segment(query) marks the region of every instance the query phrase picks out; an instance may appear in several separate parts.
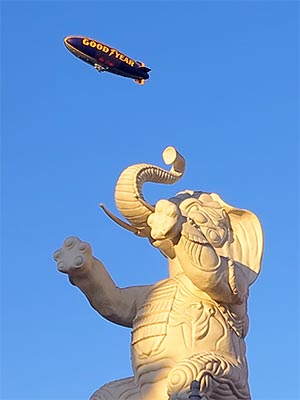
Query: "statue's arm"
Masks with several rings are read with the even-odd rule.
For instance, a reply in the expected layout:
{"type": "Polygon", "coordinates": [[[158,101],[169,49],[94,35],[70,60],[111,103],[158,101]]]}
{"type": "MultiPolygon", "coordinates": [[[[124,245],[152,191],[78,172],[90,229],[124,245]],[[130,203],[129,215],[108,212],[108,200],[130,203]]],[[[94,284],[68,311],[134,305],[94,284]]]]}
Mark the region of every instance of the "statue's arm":
{"type": "Polygon", "coordinates": [[[54,253],[54,258],[57,262],[58,270],[68,274],[71,283],[79,288],[85,294],[91,305],[95,310],[105,318],[117,324],[122,325],[127,327],[131,327],[136,314],[136,310],[138,306],[147,295],[151,286],[138,286],[126,288],[121,288],[117,287],[103,264],[99,260],[92,256],[92,251],[90,245],[74,237],[66,239],[61,249],[54,253]]]}
{"type": "Polygon", "coordinates": [[[148,291],[151,286],[136,286],[124,288],[119,288],[114,282],[104,266],[100,261],[95,258],[93,258],[91,267],[85,277],[80,277],[70,276],[70,281],[80,289],[85,294],[91,305],[98,313],[108,320],[117,324],[128,327],[132,327],[133,321],[136,315],[138,304],[142,302],[148,291]]]}

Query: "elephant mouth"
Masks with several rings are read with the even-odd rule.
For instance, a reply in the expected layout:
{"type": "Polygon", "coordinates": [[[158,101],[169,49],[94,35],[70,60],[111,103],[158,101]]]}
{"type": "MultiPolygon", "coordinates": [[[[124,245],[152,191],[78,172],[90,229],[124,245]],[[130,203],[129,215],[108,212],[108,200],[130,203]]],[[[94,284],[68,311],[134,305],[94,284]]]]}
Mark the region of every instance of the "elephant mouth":
{"type": "Polygon", "coordinates": [[[197,224],[193,219],[188,218],[186,222],[182,225],[182,235],[181,240],[185,251],[187,255],[194,265],[201,265],[201,256],[202,246],[208,244],[208,241],[197,224]]]}

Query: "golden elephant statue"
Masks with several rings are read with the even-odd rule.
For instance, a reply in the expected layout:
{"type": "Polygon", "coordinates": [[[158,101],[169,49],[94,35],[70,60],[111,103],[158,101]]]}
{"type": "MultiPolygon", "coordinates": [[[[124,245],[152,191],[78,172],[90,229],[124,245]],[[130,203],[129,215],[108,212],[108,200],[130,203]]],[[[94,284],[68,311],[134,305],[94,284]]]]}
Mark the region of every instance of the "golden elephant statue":
{"type": "Polygon", "coordinates": [[[132,329],[131,347],[133,376],[106,384],[91,396],[91,400],[188,400],[191,383],[195,381],[199,383],[199,398],[213,400],[233,400],[250,399],[247,364],[245,353],[245,338],[248,328],[247,303],[249,288],[260,272],[263,247],[263,232],[258,218],[251,212],[230,206],[218,194],[198,191],[184,191],[169,199],[161,199],[153,206],[146,202],[142,193],[143,183],[148,182],[171,184],[176,182],[182,177],[185,167],[184,158],[172,147],[168,147],[163,154],[164,161],[172,166],[170,171],[150,164],[136,164],[125,169],[121,174],[115,188],[116,207],[128,222],[116,217],[102,205],[107,214],[119,224],[139,236],[147,238],[168,259],[169,277],[152,285],[121,288],[116,286],[103,264],[93,256],[91,246],[75,237],[67,238],[62,247],[53,254],[59,271],[68,274],[72,284],[78,286],[87,297],[91,305],[105,318],[115,323],[132,329]]]}

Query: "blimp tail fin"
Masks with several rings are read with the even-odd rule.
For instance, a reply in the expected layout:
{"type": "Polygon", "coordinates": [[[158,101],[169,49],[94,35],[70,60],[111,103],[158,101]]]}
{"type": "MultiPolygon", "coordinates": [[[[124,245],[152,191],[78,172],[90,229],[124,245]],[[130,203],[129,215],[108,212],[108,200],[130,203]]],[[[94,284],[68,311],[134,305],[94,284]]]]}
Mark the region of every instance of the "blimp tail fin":
{"type": "Polygon", "coordinates": [[[143,70],[142,71],[147,73],[151,71],[151,69],[145,66],[141,66],[143,67],[139,67],[139,70],[143,70]]]}

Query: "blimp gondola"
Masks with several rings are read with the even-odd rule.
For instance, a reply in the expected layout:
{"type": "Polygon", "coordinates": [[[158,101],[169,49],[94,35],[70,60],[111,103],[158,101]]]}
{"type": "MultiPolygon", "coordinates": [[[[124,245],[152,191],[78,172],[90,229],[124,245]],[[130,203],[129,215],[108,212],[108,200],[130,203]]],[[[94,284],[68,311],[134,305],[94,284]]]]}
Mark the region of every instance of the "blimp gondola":
{"type": "Polygon", "coordinates": [[[137,83],[141,85],[149,78],[149,73],[151,69],[145,66],[143,62],[135,60],[116,49],[98,41],[86,37],[78,36],[69,36],[64,39],[64,43],[68,50],[77,57],[91,65],[100,72],[108,72],[125,77],[133,79],[137,83]]]}

